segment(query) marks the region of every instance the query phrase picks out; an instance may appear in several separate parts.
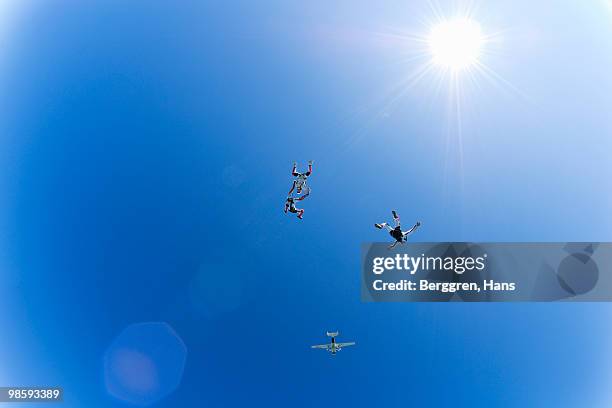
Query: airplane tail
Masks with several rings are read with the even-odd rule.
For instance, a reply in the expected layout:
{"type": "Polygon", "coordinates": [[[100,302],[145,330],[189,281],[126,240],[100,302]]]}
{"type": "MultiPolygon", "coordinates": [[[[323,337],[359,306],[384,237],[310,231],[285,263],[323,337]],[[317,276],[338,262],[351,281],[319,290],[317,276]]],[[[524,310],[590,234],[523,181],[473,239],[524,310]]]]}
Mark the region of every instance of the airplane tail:
{"type": "Polygon", "coordinates": [[[339,332],[335,331],[337,332],[326,332],[326,335],[330,337],[337,337],[339,334],[339,332]]]}

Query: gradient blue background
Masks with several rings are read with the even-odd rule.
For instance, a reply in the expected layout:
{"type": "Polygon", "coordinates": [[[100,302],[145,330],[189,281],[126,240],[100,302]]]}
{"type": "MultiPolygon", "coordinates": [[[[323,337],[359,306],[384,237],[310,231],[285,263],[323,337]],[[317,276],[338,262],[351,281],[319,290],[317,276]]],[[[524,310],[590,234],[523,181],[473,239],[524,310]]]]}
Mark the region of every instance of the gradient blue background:
{"type": "MultiPolygon", "coordinates": [[[[610,307],[606,304],[362,304],[359,299],[359,243],[387,238],[371,224],[388,219],[391,207],[398,210],[406,223],[419,219],[424,223],[415,241],[611,241],[612,197],[609,186],[612,144],[612,14],[606,2],[512,1],[482,2],[475,15],[486,32],[500,32],[500,39],[482,61],[508,82],[478,77],[464,99],[461,128],[447,113],[447,98],[428,77],[408,89],[391,105],[399,86],[416,66],[404,41],[387,33],[426,31],[431,12],[426,2],[307,1],[2,1],[0,35],[0,385],[61,384],[66,390],[64,407],[123,407],[107,393],[103,379],[103,355],[115,337],[130,323],[167,321],[183,340],[189,352],[181,387],[157,405],[161,407],[327,406],[436,407],[604,407],[610,405],[610,307]],[[304,166],[308,158],[316,161],[303,222],[282,213],[293,160],[304,166]],[[308,348],[325,340],[324,331],[336,330],[359,345],[334,357],[308,348]],[[193,283],[205,276],[207,289],[193,283]]],[[[454,15],[451,2],[438,2],[445,15],[454,15]]]]}

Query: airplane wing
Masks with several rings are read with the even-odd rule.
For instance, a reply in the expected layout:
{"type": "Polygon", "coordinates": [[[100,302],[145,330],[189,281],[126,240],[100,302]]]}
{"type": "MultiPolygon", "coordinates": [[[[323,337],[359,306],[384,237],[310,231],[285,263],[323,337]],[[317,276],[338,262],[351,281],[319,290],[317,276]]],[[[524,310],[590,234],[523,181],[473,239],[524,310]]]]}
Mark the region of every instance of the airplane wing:
{"type": "Polygon", "coordinates": [[[311,346],[311,348],[316,349],[327,349],[331,346],[328,344],[324,344],[326,345],[317,345],[311,346]]]}
{"type": "Polygon", "coordinates": [[[336,343],[337,346],[342,348],[343,347],[351,346],[357,344],[354,342],[349,342],[345,343],[336,343]]]}

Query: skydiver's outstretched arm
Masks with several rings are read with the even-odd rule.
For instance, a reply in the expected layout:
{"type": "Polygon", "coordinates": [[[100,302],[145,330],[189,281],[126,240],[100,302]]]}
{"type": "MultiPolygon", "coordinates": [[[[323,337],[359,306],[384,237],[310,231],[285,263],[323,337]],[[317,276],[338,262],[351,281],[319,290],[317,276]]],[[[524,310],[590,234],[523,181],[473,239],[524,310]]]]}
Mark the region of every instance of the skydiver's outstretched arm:
{"type": "Polygon", "coordinates": [[[409,230],[402,232],[402,236],[405,237],[412,233],[413,231],[420,226],[420,222],[417,222],[416,224],[412,226],[409,230]]]}
{"type": "Polygon", "coordinates": [[[294,181],[293,180],[292,186],[288,194],[288,197],[291,196],[291,195],[293,192],[296,186],[296,182],[294,181]]]}
{"type": "Polygon", "coordinates": [[[304,186],[303,190],[303,194],[298,198],[295,199],[299,201],[300,201],[304,199],[310,195],[311,190],[309,186],[304,186]]]}
{"type": "Polygon", "coordinates": [[[300,174],[297,171],[297,162],[294,162],[293,165],[292,174],[295,178],[296,177],[300,174]]]}
{"type": "Polygon", "coordinates": [[[310,176],[312,172],[312,165],[313,161],[311,159],[308,163],[308,170],[305,174],[306,176],[310,176]]]}

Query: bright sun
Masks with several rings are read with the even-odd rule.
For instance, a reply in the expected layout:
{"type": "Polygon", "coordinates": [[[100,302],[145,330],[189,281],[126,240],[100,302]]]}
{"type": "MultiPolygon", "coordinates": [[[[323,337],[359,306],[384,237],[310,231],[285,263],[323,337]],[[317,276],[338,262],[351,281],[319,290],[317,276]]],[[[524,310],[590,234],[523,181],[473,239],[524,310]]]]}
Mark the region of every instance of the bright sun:
{"type": "Polygon", "coordinates": [[[474,21],[463,18],[459,18],[441,22],[434,26],[431,31],[427,40],[435,64],[449,70],[458,71],[471,67],[478,62],[482,46],[484,41],[479,24],[474,21]]]}

